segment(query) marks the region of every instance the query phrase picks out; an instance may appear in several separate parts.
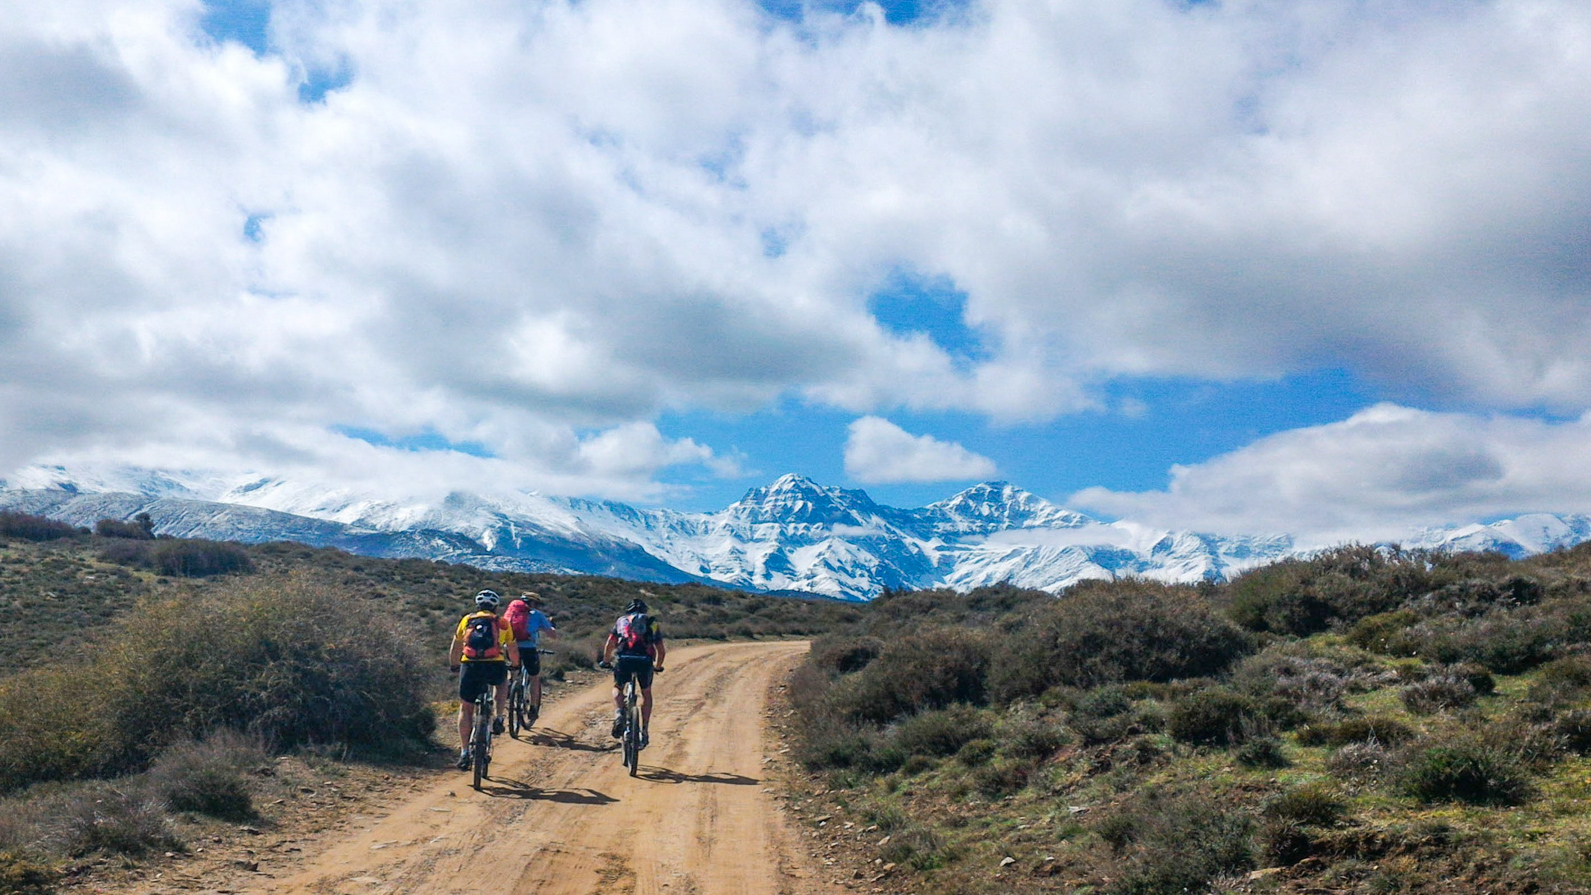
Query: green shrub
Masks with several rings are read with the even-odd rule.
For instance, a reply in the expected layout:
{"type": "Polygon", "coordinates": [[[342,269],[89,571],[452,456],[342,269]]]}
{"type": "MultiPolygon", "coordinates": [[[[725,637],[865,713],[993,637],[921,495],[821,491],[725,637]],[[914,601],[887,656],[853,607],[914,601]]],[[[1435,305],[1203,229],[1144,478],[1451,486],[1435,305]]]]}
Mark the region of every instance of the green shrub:
{"type": "Polygon", "coordinates": [[[843,716],[860,721],[887,722],[929,709],[940,709],[956,703],[980,704],[985,701],[985,676],[988,664],[988,647],[982,634],[950,628],[928,628],[886,644],[877,658],[857,673],[842,678],[829,693],[832,704],[843,716]]]}
{"type": "Polygon", "coordinates": [[[1524,764],[1510,751],[1472,736],[1462,736],[1420,744],[1405,757],[1400,778],[1403,789],[1410,795],[1424,802],[1457,801],[1481,805],[1517,805],[1527,798],[1531,790],[1530,781],[1524,764]]]}
{"type": "Polygon", "coordinates": [[[159,541],[153,548],[151,554],[155,569],[162,575],[185,577],[203,577],[240,572],[252,571],[253,565],[246,551],[236,544],[196,539],[172,539],[159,541]]]}
{"type": "Polygon", "coordinates": [[[150,788],[174,811],[189,811],[226,820],[241,821],[255,816],[251,785],[245,771],[263,762],[267,754],[258,741],[227,731],[220,731],[201,742],[190,741],[177,744],[163,753],[155,760],[148,773],[150,788]]]}
{"type": "Polygon", "coordinates": [[[1167,732],[1177,740],[1194,744],[1226,745],[1244,740],[1246,729],[1254,724],[1258,716],[1258,707],[1252,699],[1229,689],[1217,687],[1192,693],[1174,703],[1168,717],[1167,732]]]}
{"type": "Polygon", "coordinates": [[[953,755],[971,740],[990,737],[993,728],[982,713],[970,706],[958,705],[945,709],[926,712],[906,719],[895,729],[894,744],[908,754],[941,757],[953,755]]]}
{"type": "Polygon", "coordinates": [[[875,637],[850,637],[826,636],[815,641],[810,652],[809,663],[824,672],[832,675],[851,674],[862,670],[883,653],[884,641],[875,637]]]}
{"type": "Polygon", "coordinates": [[[46,895],[60,878],[59,874],[46,865],[33,860],[23,854],[9,850],[0,850],[0,895],[46,895]]]}
{"type": "Polygon", "coordinates": [[[1333,784],[1323,781],[1314,781],[1289,788],[1271,798],[1265,805],[1263,811],[1266,816],[1314,826],[1330,826],[1336,824],[1342,817],[1347,807],[1339,789],[1333,784]]]}
{"type": "Polygon", "coordinates": [[[998,737],[1004,752],[1010,756],[1038,758],[1049,756],[1069,743],[1071,738],[1067,730],[1062,726],[1040,717],[1008,717],[998,730],[998,737]]]}
{"type": "Polygon", "coordinates": [[[917,870],[930,870],[942,864],[944,844],[941,838],[929,828],[917,825],[910,825],[890,835],[890,841],[880,850],[880,856],[885,862],[912,867],[917,870]]]}
{"type": "Polygon", "coordinates": [[[1160,681],[1217,674],[1254,648],[1249,637],[1229,622],[1213,614],[1195,589],[1134,580],[1078,585],[1037,614],[1032,622],[1004,637],[990,668],[990,690],[999,702],[1035,696],[1056,685],[1088,688],[1130,681],[1160,681]]]}
{"type": "Polygon", "coordinates": [[[1364,545],[1348,545],[1324,552],[1314,558],[1286,560],[1248,572],[1233,580],[1228,588],[1230,615],[1238,624],[1251,630],[1306,636],[1339,624],[1352,624],[1364,618],[1398,608],[1404,602],[1431,589],[1434,582],[1426,556],[1364,545]]]}
{"type": "Polygon", "coordinates": [[[1327,757],[1326,770],[1336,778],[1353,781],[1378,781],[1395,771],[1396,757],[1380,742],[1353,742],[1344,745],[1327,757]]]}
{"type": "Polygon", "coordinates": [[[1582,699],[1591,688],[1591,660],[1582,655],[1574,655],[1549,662],[1542,666],[1536,679],[1529,688],[1528,697],[1533,701],[1552,705],[1582,699]]]}
{"type": "Polygon", "coordinates": [[[1560,712],[1554,717],[1550,728],[1553,736],[1561,743],[1563,748],[1571,752],[1582,755],[1591,754],[1591,712],[1582,708],[1560,712]]]}
{"type": "Polygon", "coordinates": [[[1202,794],[1169,795],[1152,791],[1130,802],[1102,820],[1094,829],[1120,857],[1119,877],[1104,890],[1117,895],[1152,895],[1203,891],[1214,878],[1252,869],[1254,859],[1251,842],[1253,823],[1242,810],[1233,810],[1202,794]]]}
{"type": "Polygon", "coordinates": [[[103,784],[58,793],[42,799],[38,809],[47,820],[47,840],[51,850],[77,857],[95,853],[119,854],[133,856],[183,848],[159,799],[145,792],[103,784]]]}
{"type": "Polygon", "coordinates": [[[80,534],[80,530],[68,524],[37,515],[11,511],[0,511],[0,536],[30,541],[48,541],[71,537],[80,534]]]}
{"type": "Polygon", "coordinates": [[[152,529],[137,523],[106,518],[98,521],[94,528],[94,533],[102,537],[141,540],[152,540],[154,536],[152,529]]]}
{"type": "Polygon", "coordinates": [[[1234,756],[1238,763],[1246,767],[1276,769],[1287,767],[1290,763],[1285,754],[1281,741],[1275,737],[1266,735],[1254,737],[1242,743],[1235,752],[1234,756]]]}
{"type": "Polygon", "coordinates": [[[1365,716],[1346,719],[1329,727],[1325,743],[1334,746],[1341,746],[1351,743],[1364,743],[1373,742],[1391,745],[1405,743],[1413,738],[1415,732],[1406,725],[1393,718],[1381,716],[1365,716]]]}
{"type": "Polygon", "coordinates": [[[998,745],[991,739],[981,738],[968,741],[956,753],[957,760],[963,764],[972,767],[983,765],[992,759],[998,750],[998,745]]]}
{"type": "Polygon", "coordinates": [[[1375,614],[1359,620],[1347,633],[1346,638],[1349,642],[1363,649],[1388,655],[1408,656],[1412,648],[1406,631],[1419,621],[1419,616],[1406,608],[1390,612],[1375,614]]]}
{"type": "Polygon", "coordinates": [[[1466,680],[1453,674],[1443,672],[1400,689],[1400,698],[1407,709],[1414,714],[1431,714],[1438,711],[1467,707],[1476,701],[1476,689],[1466,680]]]}
{"type": "Polygon", "coordinates": [[[1036,766],[1030,759],[1011,759],[999,758],[975,768],[971,776],[973,786],[984,795],[991,798],[1000,798],[1019,792],[1027,786],[1036,766]]]}
{"type": "Polygon", "coordinates": [[[295,578],[275,587],[247,579],[202,597],[145,605],[124,618],[116,637],[90,653],[87,660],[32,670],[0,680],[0,723],[9,733],[0,739],[0,792],[41,781],[139,770],[164,748],[185,738],[202,738],[219,729],[249,730],[277,749],[304,744],[349,746],[369,753],[422,748],[435,726],[429,703],[430,681],[408,638],[380,616],[322,589],[295,578]]]}

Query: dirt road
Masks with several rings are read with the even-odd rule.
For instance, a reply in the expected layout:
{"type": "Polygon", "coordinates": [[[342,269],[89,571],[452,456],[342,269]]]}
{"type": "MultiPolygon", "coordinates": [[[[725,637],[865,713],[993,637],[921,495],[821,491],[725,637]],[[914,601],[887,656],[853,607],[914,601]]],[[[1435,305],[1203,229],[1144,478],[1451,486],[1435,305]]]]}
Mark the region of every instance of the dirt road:
{"type": "Polygon", "coordinates": [[[776,678],[793,666],[806,648],[805,643],[700,645],[669,652],[666,672],[657,679],[651,746],[643,753],[639,777],[628,776],[608,731],[612,707],[606,683],[572,695],[547,708],[529,743],[499,738],[488,788],[476,793],[465,773],[440,783],[312,859],[303,870],[250,891],[362,895],[389,893],[486,893],[715,895],[722,893],[809,895],[842,891],[816,878],[763,778],[765,703],[776,678]]]}

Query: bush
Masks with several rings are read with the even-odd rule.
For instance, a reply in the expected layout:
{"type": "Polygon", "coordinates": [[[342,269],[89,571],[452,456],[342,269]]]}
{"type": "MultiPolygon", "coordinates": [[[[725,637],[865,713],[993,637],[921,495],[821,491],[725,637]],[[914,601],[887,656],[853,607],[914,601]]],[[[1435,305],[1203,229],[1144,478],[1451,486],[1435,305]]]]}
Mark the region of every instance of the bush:
{"type": "Polygon", "coordinates": [[[1069,743],[1071,738],[1065,728],[1044,718],[1030,717],[1008,717],[998,732],[1003,751],[1010,756],[1038,758],[1049,756],[1069,743]]]}
{"type": "Polygon", "coordinates": [[[811,665],[833,676],[858,672],[874,661],[883,652],[884,642],[877,637],[844,637],[827,636],[818,639],[812,646],[808,661],[811,665]]]}
{"type": "Polygon", "coordinates": [[[1413,714],[1430,714],[1443,710],[1467,707],[1476,701],[1476,690],[1468,681],[1454,674],[1444,672],[1402,688],[1399,695],[1406,708],[1413,714]]]}
{"type": "Polygon", "coordinates": [[[1317,828],[1334,826],[1341,818],[1346,806],[1335,787],[1326,782],[1313,782],[1289,789],[1271,798],[1264,807],[1258,839],[1261,853],[1272,866],[1293,864],[1313,854],[1318,840],[1317,828]]]}
{"type": "Polygon", "coordinates": [[[1200,794],[1170,795],[1150,791],[1102,820],[1095,829],[1120,857],[1119,877],[1105,891],[1122,895],[1147,895],[1203,891],[1214,878],[1247,870],[1253,867],[1252,822],[1241,810],[1229,810],[1213,799],[1200,794]]]}
{"type": "Polygon", "coordinates": [[[1255,737],[1246,741],[1236,750],[1235,757],[1238,763],[1246,767],[1276,769],[1287,767],[1290,763],[1285,754],[1281,740],[1269,735],[1255,737]]]}
{"type": "Polygon", "coordinates": [[[1579,654],[1548,662],[1541,668],[1537,678],[1529,688],[1528,697],[1533,701],[1551,705],[1574,701],[1582,698],[1591,687],[1591,660],[1579,654]]]}
{"type": "Polygon", "coordinates": [[[251,788],[245,769],[259,765],[267,755],[259,742],[229,731],[221,731],[201,742],[180,743],[161,754],[148,771],[149,786],[174,811],[189,811],[226,820],[241,821],[255,816],[251,788]]]}
{"type": "Polygon", "coordinates": [[[1254,648],[1249,637],[1226,620],[1211,613],[1196,589],[1134,580],[1077,585],[1052,605],[1040,610],[1032,622],[1005,637],[989,671],[992,696],[1001,701],[1036,696],[1057,685],[1089,688],[1128,681],[1164,681],[1217,674],[1254,648]]]}
{"type": "Polygon", "coordinates": [[[47,866],[32,860],[20,853],[7,850],[0,850],[0,892],[4,895],[46,895],[61,876],[47,866]]]}
{"type": "Polygon", "coordinates": [[[998,746],[992,739],[981,738],[969,741],[959,749],[956,755],[958,761],[967,766],[972,767],[980,766],[990,761],[997,752],[998,746]]]}
{"type": "Polygon", "coordinates": [[[1271,798],[1263,807],[1266,816],[1314,826],[1332,826],[1340,820],[1346,809],[1346,804],[1336,786],[1324,781],[1317,781],[1300,785],[1284,791],[1271,798]]]}
{"type": "MultiPolygon", "coordinates": [[[[108,538],[117,538],[137,540],[152,540],[154,536],[152,529],[136,522],[124,521],[106,518],[98,521],[94,528],[95,535],[108,538]]],[[[142,514],[144,519],[149,519],[147,515],[142,514]]]]}
{"type": "Polygon", "coordinates": [[[66,523],[53,520],[43,516],[11,511],[0,511],[0,536],[31,541],[48,541],[71,537],[79,534],[80,530],[66,523]]]}
{"type": "Polygon", "coordinates": [[[991,798],[1000,798],[1019,792],[1027,786],[1035,767],[1032,761],[1027,759],[998,759],[977,768],[972,774],[972,785],[984,795],[991,798]]]}
{"type": "Polygon", "coordinates": [[[1254,724],[1258,716],[1258,708],[1252,699],[1226,688],[1212,688],[1192,693],[1179,700],[1173,705],[1168,718],[1167,732],[1177,740],[1194,744],[1226,745],[1244,740],[1246,729],[1254,724]]]}
{"type": "Polygon", "coordinates": [[[38,808],[47,820],[47,839],[50,849],[76,858],[97,852],[135,856],[185,847],[172,829],[168,816],[158,798],[146,792],[100,784],[44,798],[38,808]]]}
{"type": "Polygon", "coordinates": [[[1403,789],[1410,795],[1424,802],[1458,801],[1478,805],[1518,805],[1528,797],[1531,787],[1523,762],[1506,749],[1471,736],[1463,736],[1449,740],[1425,743],[1412,749],[1405,759],[1400,777],[1403,789]]]}
{"type": "Polygon", "coordinates": [[[1351,781],[1377,781],[1395,771],[1396,758],[1381,742],[1348,742],[1327,758],[1326,769],[1332,776],[1351,781]]]}
{"type": "Polygon", "coordinates": [[[894,744],[909,755],[920,755],[938,757],[953,755],[971,740],[990,737],[992,727],[979,710],[966,706],[953,706],[947,709],[926,712],[906,719],[895,730],[894,744]]]}
{"type": "Polygon", "coordinates": [[[205,577],[253,570],[253,565],[246,551],[236,544],[196,539],[161,540],[152,550],[152,560],[157,571],[163,575],[183,577],[205,577]]]}
{"type": "Polygon", "coordinates": [[[1334,625],[1353,623],[1370,616],[1396,609],[1404,602],[1432,589],[1433,577],[1426,556],[1364,545],[1348,545],[1324,552],[1315,558],[1285,560],[1241,575],[1229,585],[1229,612],[1234,621],[1249,630],[1304,636],[1323,631],[1334,625]]]}
{"type": "Polygon", "coordinates": [[[839,681],[830,693],[831,704],[845,717],[858,721],[887,722],[928,709],[940,709],[956,703],[981,704],[985,701],[985,676],[988,664],[988,648],[981,634],[949,628],[923,630],[886,644],[877,657],[860,671],[839,681]]]}
{"type": "Polygon", "coordinates": [[[890,835],[890,840],[881,850],[880,856],[885,862],[909,866],[917,870],[933,869],[942,863],[943,841],[931,830],[922,826],[912,825],[890,835]]]}
{"type": "Polygon", "coordinates": [[[122,621],[118,637],[91,652],[87,661],[37,669],[0,680],[0,765],[0,792],[40,781],[137,771],[163,749],[185,738],[201,739],[220,729],[250,731],[276,749],[306,744],[343,746],[379,753],[422,748],[435,726],[429,703],[430,681],[413,651],[412,641],[380,618],[350,605],[348,600],[295,579],[278,588],[240,582],[204,597],[141,606],[122,621]]]}

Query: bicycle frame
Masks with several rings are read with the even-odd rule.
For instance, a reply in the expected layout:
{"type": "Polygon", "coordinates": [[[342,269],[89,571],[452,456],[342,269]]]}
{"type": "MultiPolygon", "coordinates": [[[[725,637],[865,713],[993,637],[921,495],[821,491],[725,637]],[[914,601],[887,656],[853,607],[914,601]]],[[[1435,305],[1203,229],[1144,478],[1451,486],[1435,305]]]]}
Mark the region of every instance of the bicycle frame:
{"type": "Polygon", "coordinates": [[[623,734],[623,762],[632,777],[637,775],[638,769],[642,723],[642,714],[639,702],[639,683],[636,675],[632,673],[626,681],[623,692],[625,705],[624,709],[625,727],[623,734]]]}

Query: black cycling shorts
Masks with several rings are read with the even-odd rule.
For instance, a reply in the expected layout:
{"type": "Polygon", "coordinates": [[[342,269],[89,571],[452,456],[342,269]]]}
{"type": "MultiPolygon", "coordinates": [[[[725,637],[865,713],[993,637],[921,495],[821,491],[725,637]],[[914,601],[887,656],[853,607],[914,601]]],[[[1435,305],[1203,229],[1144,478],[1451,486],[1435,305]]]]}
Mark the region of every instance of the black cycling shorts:
{"type": "Polygon", "coordinates": [[[507,663],[500,661],[462,662],[459,690],[459,699],[464,702],[472,702],[489,688],[505,683],[507,679],[507,663]]]}
{"type": "Polygon", "coordinates": [[[540,655],[535,646],[526,646],[522,644],[519,647],[519,654],[522,665],[529,676],[537,676],[541,673],[540,662],[540,655]]]}
{"type": "Polygon", "coordinates": [[[621,689],[632,674],[637,677],[640,688],[644,690],[651,688],[653,679],[653,658],[646,656],[629,656],[621,655],[616,657],[613,667],[615,686],[621,689]]]}

